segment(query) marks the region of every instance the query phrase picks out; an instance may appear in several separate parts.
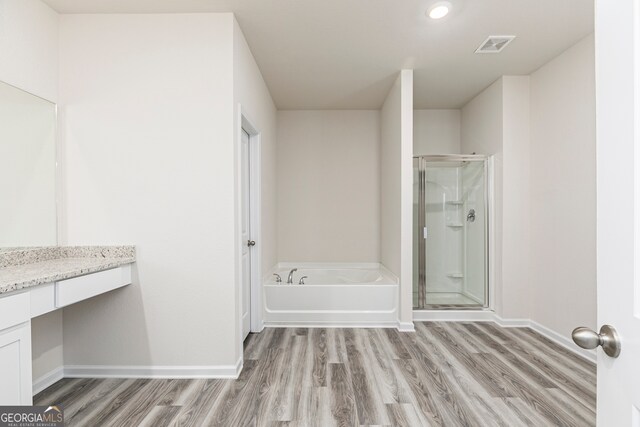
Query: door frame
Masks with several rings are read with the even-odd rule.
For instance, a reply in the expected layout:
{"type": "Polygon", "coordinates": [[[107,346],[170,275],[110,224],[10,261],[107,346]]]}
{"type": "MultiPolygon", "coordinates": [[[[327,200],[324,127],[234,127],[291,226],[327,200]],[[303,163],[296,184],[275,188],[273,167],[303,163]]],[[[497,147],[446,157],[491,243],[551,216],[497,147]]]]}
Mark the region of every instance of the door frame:
{"type": "MultiPolygon", "coordinates": [[[[250,290],[251,294],[250,303],[250,332],[261,332],[264,327],[263,317],[262,276],[261,266],[262,258],[261,201],[261,132],[248,117],[241,104],[238,105],[238,122],[236,149],[238,161],[237,173],[238,183],[237,187],[238,191],[236,199],[239,205],[237,219],[241,224],[242,206],[241,157],[240,153],[243,129],[249,136],[250,180],[250,221],[251,239],[256,241],[256,245],[251,250],[251,283],[250,290]]],[[[238,316],[240,341],[242,347],[242,323],[243,279],[242,268],[240,264],[238,268],[239,305],[238,316]]],[[[241,257],[242,245],[247,243],[242,241],[242,232],[241,227],[237,227],[237,237],[239,244],[238,251],[239,261],[241,265],[241,257]]]]}

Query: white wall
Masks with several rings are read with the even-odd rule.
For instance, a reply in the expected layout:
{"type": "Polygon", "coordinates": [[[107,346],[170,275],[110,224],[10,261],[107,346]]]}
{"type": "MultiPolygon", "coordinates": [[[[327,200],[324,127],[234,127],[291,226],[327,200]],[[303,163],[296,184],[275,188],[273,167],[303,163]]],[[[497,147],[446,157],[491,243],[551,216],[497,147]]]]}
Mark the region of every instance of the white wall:
{"type": "MultiPolygon", "coordinates": [[[[277,111],[270,94],[237,21],[234,20],[234,95],[236,107],[241,103],[243,112],[260,131],[261,155],[261,185],[262,267],[265,271],[273,266],[277,261],[277,250],[276,241],[277,217],[276,138],[277,111]]],[[[236,120],[238,115],[236,111],[236,120]]]]}
{"type": "Polygon", "coordinates": [[[489,153],[497,155],[502,155],[502,146],[503,124],[502,118],[503,104],[503,81],[501,77],[491,85],[477,95],[461,109],[461,153],[466,154],[470,154],[475,151],[479,154],[485,154],[489,153]]]}
{"type": "Polygon", "coordinates": [[[502,187],[503,139],[503,80],[499,79],[492,84],[463,107],[461,113],[461,152],[466,155],[475,152],[479,154],[494,155],[494,226],[490,233],[493,238],[493,259],[489,259],[492,266],[492,289],[495,308],[498,313],[502,313],[502,227],[503,191],[502,187]]]}
{"type": "Polygon", "coordinates": [[[131,286],[64,309],[65,365],[173,365],[226,366],[237,363],[237,334],[232,322],[237,314],[234,260],[234,183],[235,179],[233,53],[234,18],[231,14],[143,14],[135,15],[65,15],[60,17],[60,102],[65,114],[67,185],[67,244],[136,244],[138,261],[131,286]]]}
{"type": "Polygon", "coordinates": [[[57,310],[32,319],[31,323],[32,341],[32,377],[34,382],[53,371],[61,368],[64,364],[63,341],[63,310],[57,310]]]}
{"type": "Polygon", "coordinates": [[[461,110],[453,109],[425,109],[423,110],[414,110],[414,143],[413,147],[414,155],[441,154],[455,154],[460,153],[461,145],[461,110]]]}
{"type": "Polygon", "coordinates": [[[531,202],[530,197],[530,157],[529,98],[529,76],[503,76],[503,119],[502,206],[502,297],[500,314],[507,318],[515,318],[530,317],[531,302],[531,287],[535,284],[530,281],[530,233],[537,233],[530,229],[531,202]]]}
{"type": "Polygon", "coordinates": [[[381,263],[399,278],[400,283],[399,296],[399,322],[402,329],[412,329],[412,310],[413,272],[412,268],[413,220],[413,105],[413,70],[402,70],[386,98],[381,111],[381,228],[381,263]]]}
{"type": "Polygon", "coordinates": [[[531,287],[533,294],[532,319],[566,336],[577,326],[584,325],[596,330],[596,178],[595,155],[595,80],[594,42],[592,34],[531,75],[531,198],[532,262],[531,287]]]}
{"type": "MultiPolygon", "coordinates": [[[[58,14],[39,0],[0,0],[0,80],[55,103],[58,98],[58,14]]],[[[33,380],[63,365],[62,320],[62,311],[57,311],[47,315],[34,319],[32,323],[32,342],[33,380]]]]}
{"type": "Polygon", "coordinates": [[[0,59],[0,80],[53,102],[57,102],[58,90],[58,14],[39,0],[0,0],[0,59]]]}
{"type": "Polygon", "coordinates": [[[530,304],[528,284],[529,165],[529,97],[528,76],[504,76],[491,85],[462,108],[462,152],[466,154],[472,153],[494,155],[494,226],[492,231],[494,252],[491,260],[494,308],[500,316],[512,318],[525,318],[529,316],[530,304]]]}
{"type": "Polygon", "coordinates": [[[401,270],[400,250],[401,240],[400,228],[401,216],[400,206],[401,186],[400,175],[401,159],[401,77],[397,78],[386,99],[381,110],[381,148],[380,152],[381,194],[381,263],[399,278],[401,270]]]}
{"type": "MultiPolygon", "coordinates": [[[[241,211],[239,174],[241,169],[238,164],[240,160],[239,143],[241,124],[239,106],[242,113],[260,133],[260,159],[254,159],[260,161],[261,221],[260,235],[253,233],[251,238],[258,242],[252,253],[260,250],[262,274],[266,274],[277,262],[277,216],[276,137],[277,111],[265,82],[252,54],[240,27],[234,18],[233,27],[233,60],[234,104],[236,110],[234,114],[234,140],[237,144],[235,153],[237,166],[236,183],[236,210],[237,226],[241,223],[239,217],[241,211]]],[[[242,283],[241,247],[245,242],[239,241],[236,250],[236,283],[242,283]]],[[[242,356],[242,328],[240,316],[236,316],[237,352],[236,359],[242,356]]],[[[236,304],[240,313],[242,309],[241,286],[237,286],[236,304]]],[[[237,237],[241,238],[240,230],[236,229],[237,237]]]]}
{"type": "Polygon", "coordinates": [[[494,297],[496,312],[506,318],[529,318],[567,338],[576,325],[586,325],[595,328],[596,316],[595,227],[595,91],[593,36],[589,36],[536,71],[529,76],[504,76],[462,108],[462,152],[467,153],[496,154],[495,175],[495,218],[494,297]]]}
{"type": "Polygon", "coordinates": [[[278,260],[282,262],[380,262],[380,112],[376,110],[327,110],[307,111],[278,111],[278,164],[278,260]]]}

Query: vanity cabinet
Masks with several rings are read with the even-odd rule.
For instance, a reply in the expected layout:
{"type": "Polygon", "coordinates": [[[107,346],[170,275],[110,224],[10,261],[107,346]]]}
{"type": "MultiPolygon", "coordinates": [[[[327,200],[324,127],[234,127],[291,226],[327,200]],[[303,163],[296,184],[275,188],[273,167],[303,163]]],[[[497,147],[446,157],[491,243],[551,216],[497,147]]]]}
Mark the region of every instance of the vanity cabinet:
{"type": "Polygon", "coordinates": [[[30,405],[32,401],[32,385],[30,307],[29,292],[8,296],[0,299],[0,405],[30,405]]]}
{"type": "Polygon", "coordinates": [[[41,315],[127,285],[131,283],[131,264],[127,264],[114,268],[36,286],[5,295],[0,294],[0,406],[9,405],[31,405],[33,392],[32,375],[31,332],[31,318],[41,315]]]}

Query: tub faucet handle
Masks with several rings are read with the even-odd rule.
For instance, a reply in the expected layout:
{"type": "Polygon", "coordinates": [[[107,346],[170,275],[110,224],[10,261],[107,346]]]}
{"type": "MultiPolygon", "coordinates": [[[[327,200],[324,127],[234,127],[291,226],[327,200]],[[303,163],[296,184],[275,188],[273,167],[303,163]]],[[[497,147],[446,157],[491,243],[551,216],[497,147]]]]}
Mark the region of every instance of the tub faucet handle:
{"type": "Polygon", "coordinates": [[[273,275],[277,277],[275,279],[276,283],[281,283],[282,281],[282,279],[280,275],[276,273],[273,273],[273,275]]]}
{"type": "Polygon", "coordinates": [[[304,285],[305,284],[304,279],[309,277],[307,276],[302,276],[300,279],[298,284],[300,285],[304,285]]]}

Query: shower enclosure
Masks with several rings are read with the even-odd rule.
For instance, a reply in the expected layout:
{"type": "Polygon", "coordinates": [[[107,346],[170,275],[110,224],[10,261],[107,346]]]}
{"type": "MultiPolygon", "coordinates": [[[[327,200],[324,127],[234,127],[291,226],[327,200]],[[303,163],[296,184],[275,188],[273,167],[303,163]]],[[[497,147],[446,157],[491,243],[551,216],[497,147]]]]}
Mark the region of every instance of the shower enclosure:
{"type": "Polygon", "coordinates": [[[483,309],[489,306],[488,271],[488,192],[489,162],[487,156],[473,155],[414,156],[414,252],[413,303],[414,309],[436,310],[445,309],[483,309]]]}

